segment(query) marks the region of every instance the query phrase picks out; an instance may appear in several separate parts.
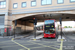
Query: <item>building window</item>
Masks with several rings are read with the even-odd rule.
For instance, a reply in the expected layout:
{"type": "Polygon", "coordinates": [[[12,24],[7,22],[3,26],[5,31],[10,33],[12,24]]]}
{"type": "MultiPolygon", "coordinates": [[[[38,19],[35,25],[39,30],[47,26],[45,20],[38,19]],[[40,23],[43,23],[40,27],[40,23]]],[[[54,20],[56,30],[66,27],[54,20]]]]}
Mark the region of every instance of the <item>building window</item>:
{"type": "Polygon", "coordinates": [[[26,7],[26,2],[22,2],[22,7],[26,7]]]}
{"type": "Polygon", "coordinates": [[[52,4],[52,0],[41,0],[43,6],[44,5],[48,5],[52,4]]]}
{"type": "Polygon", "coordinates": [[[17,2],[16,4],[15,2],[13,5],[13,8],[17,8],[18,6],[17,2]]]}
{"type": "Polygon", "coordinates": [[[36,0],[32,1],[31,2],[31,6],[36,6],[36,0]]]}
{"type": "Polygon", "coordinates": [[[64,3],[64,0],[58,0],[57,3],[59,4],[64,3]]]}
{"type": "Polygon", "coordinates": [[[2,1],[1,3],[0,1],[0,8],[6,8],[6,1],[2,1]]]}
{"type": "Polygon", "coordinates": [[[70,0],[70,2],[75,2],[75,0],[70,0]]]}

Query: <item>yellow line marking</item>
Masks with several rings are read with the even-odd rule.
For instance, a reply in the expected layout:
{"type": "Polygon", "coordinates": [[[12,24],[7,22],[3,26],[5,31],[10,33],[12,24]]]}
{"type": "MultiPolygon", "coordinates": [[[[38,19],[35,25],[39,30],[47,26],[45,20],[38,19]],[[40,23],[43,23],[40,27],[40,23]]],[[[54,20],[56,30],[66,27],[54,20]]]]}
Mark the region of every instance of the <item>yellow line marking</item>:
{"type": "MultiPolygon", "coordinates": [[[[38,48],[42,48],[40,47],[31,47],[30,49],[38,48]]],[[[58,46],[56,45],[52,45],[48,47],[54,46],[58,46]]],[[[44,47],[46,46],[41,46],[44,47]]]]}
{"type": "Polygon", "coordinates": [[[52,42],[54,41],[48,42],[44,41],[42,42],[51,43],[56,43],[57,41],[52,42]]]}
{"type": "Polygon", "coordinates": [[[55,46],[60,45],[58,44],[56,45],[49,45],[51,46],[55,46]]]}
{"type": "MultiPolygon", "coordinates": [[[[39,43],[34,43],[34,42],[31,42],[31,43],[38,44],[38,45],[41,45],[45,47],[49,47],[50,48],[58,50],[58,48],[54,48],[54,47],[47,46],[39,43]]],[[[29,41],[30,42],[30,41],[29,41]]]]}
{"type": "Polygon", "coordinates": [[[55,43],[53,44],[55,45],[59,45],[61,44],[55,43]]]}
{"type": "MultiPolygon", "coordinates": [[[[43,41],[44,45],[46,43],[52,43],[61,45],[59,43],[55,43],[58,41],[52,42],[54,41],[49,42],[51,41],[46,42],[48,41],[43,41]]],[[[32,40],[31,42],[33,42],[32,40]]],[[[28,42],[29,42],[29,41],[28,40],[28,42]]]]}
{"type": "Polygon", "coordinates": [[[30,50],[30,48],[28,48],[14,41],[11,41],[22,47],[28,50],[30,50]]]}
{"type": "Polygon", "coordinates": [[[24,49],[18,49],[21,50],[26,50],[24,49]]]}
{"type": "Polygon", "coordinates": [[[36,39],[32,39],[35,41],[36,41],[36,39]]]}
{"type": "Polygon", "coordinates": [[[26,45],[35,45],[33,44],[23,44],[26,45]]]}
{"type": "Polygon", "coordinates": [[[60,50],[64,49],[63,48],[63,39],[61,39],[60,50]]]}
{"type": "Polygon", "coordinates": [[[32,49],[39,48],[43,48],[44,46],[40,47],[33,47],[29,49],[32,49]]]}
{"type": "Polygon", "coordinates": [[[46,42],[48,43],[52,43],[56,45],[61,45],[59,43],[53,42],[46,42]]]}
{"type": "MultiPolygon", "coordinates": [[[[44,41],[42,42],[49,43],[56,43],[57,41],[52,42],[54,41],[44,41]]],[[[58,42],[57,44],[59,44],[58,42]]],[[[32,40],[32,42],[33,42],[33,41],[32,40]]]]}
{"type": "MultiPolygon", "coordinates": [[[[46,43],[43,44],[49,43],[53,43],[55,45],[61,45],[58,43],[54,42],[50,42],[42,41],[46,43]]],[[[29,41],[28,40],[28,42],[29,42],[29,41]]],[[[33,42],[33,41],[32,40],[32,42],[33,42]]]]}
{"type": "Polygon", "coordinates": [[[13,41],[14,39],[15,38],[10,39],[13,41]]]}

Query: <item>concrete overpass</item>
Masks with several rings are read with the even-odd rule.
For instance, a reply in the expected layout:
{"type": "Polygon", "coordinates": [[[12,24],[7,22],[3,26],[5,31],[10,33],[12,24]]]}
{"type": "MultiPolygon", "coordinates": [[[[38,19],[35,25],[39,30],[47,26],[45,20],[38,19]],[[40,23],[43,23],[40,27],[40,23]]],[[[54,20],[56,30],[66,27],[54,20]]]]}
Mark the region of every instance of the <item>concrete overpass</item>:
{"type": "MultiPolygon", "coordinates": [[[[71,14],[71,13],[62,13],[60,12],[60,13],[49,13],[48,11],[47,13],[31,14],[31,15],[28,15],[27,16],[25,15],[26,16],[22,15],[22,18],[20,14],[18,18],[18,15],[16,15],[16,18],[13,19],[13,25],[14,25],[14,20],[17,20],[17,26],[16,27],[17,27],[17,31],[15,31],[19,33],[19,31],[18,30],[20,30],[22,34],[22,32],[24,32],[29,30],[30,31],[34,29],[33,19],[34,17],[37,18],[37,22],[44,22],[44,20],[46,20],[46,19],[55,19],[56,21],[59,21],[59,18],[62,17],[62,21],[75,21],[75,14],[71,14]],[[20,28],[20,29],[19,29],[20,28]]],[[[63,12],[63,11],[62,11],[63,12]]],[[[13,27],[14,28],[14,27],[13,27]]]]}

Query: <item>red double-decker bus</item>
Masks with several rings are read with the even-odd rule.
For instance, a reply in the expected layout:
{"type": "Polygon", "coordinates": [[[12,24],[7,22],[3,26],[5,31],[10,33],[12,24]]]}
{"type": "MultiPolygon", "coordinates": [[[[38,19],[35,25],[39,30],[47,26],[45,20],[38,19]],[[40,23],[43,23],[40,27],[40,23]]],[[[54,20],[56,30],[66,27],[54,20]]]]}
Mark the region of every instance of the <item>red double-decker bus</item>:
{"type": "Polygon", "coordinates": [[[44,23],[44,38],[49,38],[47,37],[52,38],[56,38],[56,34],[55,27],[55,20],[53,19],[49,19],[51,20],[45,20],[44,23]]]}

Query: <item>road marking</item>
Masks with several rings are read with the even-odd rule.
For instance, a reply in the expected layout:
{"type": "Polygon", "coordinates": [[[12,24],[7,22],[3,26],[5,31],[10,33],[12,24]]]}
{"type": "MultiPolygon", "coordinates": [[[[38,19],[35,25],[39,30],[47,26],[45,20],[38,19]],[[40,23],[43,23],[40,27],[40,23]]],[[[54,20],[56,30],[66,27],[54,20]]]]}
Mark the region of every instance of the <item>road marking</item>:
{"type": "Polygon", "coordinates": [[[46,42],[48,43],[52,43],[56,45],[61,45],[59,43],[53,42],[46,42]]]}
{"type": "Polygon", "coordinates": [[[44,46],[40,47],[42,46],[38,47],[31,47],[30,49],[41,48],[45,47],[44,46]]]}
{"type": "MultiPolygon", "coordinates": [[[[45,43],[43,44],[48,43],[53,43],[61,45],[59,43],[55,43],[58,41],[52,42],[54,41],[49,42],[51,41],[42,41],[45,43]]],[[[36,40],[35,42],[37,42],[36,40]]],[[[29,42],[29,41],[28,40],[28,42],[29,42]]],[[[32,40],[32,42],[33,42],[33,41],[32,40]]],[[[39,40],[39,42],[40,42],[40,41],[39,40]]]]}
{"type": "MultiPolygon", "coordinates": [[[[60,43],[53,42],[49,42],[43,41],[45,43],[43,44],[52,43],[55,45],[60,45],[60,43]]],[[[28,42],[29,42],[29,41],[28,40],[28,42]]],[[[33,42],[33,41],[32,40],[32,42],[33,42]]]]}
{"type": "Polygon", "coordinates": [[[63,39],[61,39],[60,50],[63,50],[63,39]]]}
{"type": "Polygon", "coordinates": [[[21,50],[26,50],[24,49],[18,49],[21,50]]]}
{"type": "Polygon", "coordinates": [[[14,39],[15,38],[10,39],[13,41],[14,39]]]}
{"type": "Polygon", "coordinates": [[[35,41],[36,41],[36,39],[32,39],[35,41]]]}
{"type": "Polygon", "coordinates": [[[49,45],[51,46],[55,46],[60,45],[58,44],[56,45],[49,45]]]}
{"type": "Polygon", "coordinates": [[[30,48],[28,48],[12,40],[12,42],[13,42],[22,47],[28,50],[30,50],[30,48]]]}
{"type": "MultiPolygon", "coordinates": [[[[41,47],[32,47],[29,49],[41,48],[41,47]]],[[[56,45],[52,45],[49,47],[54,46],[58,46],[56,45]]],[[[42,46],[42,49],[44,47],[46,46],[42,46]]]]}
{"type": "Polygon", "coordinates": [[[38,43],[36,43],[28,41],[28,42],[36,44],[41,45],[45,47],[47,47],[58,50],[58,48],[53,48],[55,47],[48,46],[38,43]]]}

